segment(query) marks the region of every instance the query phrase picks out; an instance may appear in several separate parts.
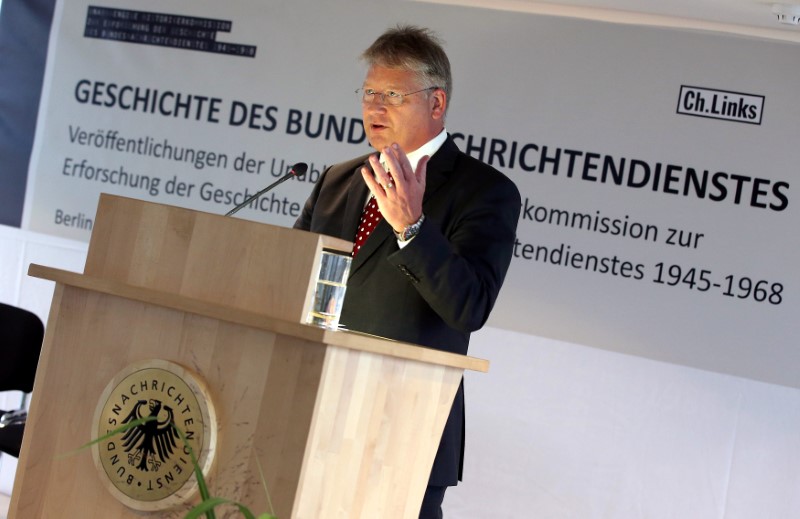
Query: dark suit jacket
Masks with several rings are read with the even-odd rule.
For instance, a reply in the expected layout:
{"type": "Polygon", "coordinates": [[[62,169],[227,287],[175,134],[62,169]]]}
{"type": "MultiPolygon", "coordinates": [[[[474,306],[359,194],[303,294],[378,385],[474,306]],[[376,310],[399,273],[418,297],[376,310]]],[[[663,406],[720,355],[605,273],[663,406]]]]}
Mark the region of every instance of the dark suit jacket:
{"type": "MultiPolygon", "coordinates": [[[[426,218],[418,235],[401,250],[390,226],[385,220],[381,221],[353,260],[340,322],[349,329],[461,354],[467,354],[470,332],[479,329],[486,321],[496,299],[511,260],[521,202],[517,188],[507,177],[489,166],[459,151],[450,136],[428,163],[423,209],[426,218]]],[[[367,156],[329,167],[320,177],[294,227],[353,241],[368,192],[360,172],[367,156]]],[[[461,476],[464,424],[463,385],[458,391],[433,467],[430,484],[440,486],[455,485],[461,476]]]]}

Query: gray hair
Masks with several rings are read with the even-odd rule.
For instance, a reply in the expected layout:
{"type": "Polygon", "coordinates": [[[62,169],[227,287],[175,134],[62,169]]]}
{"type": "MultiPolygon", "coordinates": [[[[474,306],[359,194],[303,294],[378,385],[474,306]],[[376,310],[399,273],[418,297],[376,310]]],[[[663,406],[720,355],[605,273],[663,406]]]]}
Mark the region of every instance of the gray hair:
{"type": "Polygon", "coordinates": [[[437,87],[443,89],[448,101],[447,108],[452,94],[452,80],[450,62],[442,46],[441,40],[431,31],[427,29],[409,25],[399,25],[386,31],[368,48],[362,53],[361,58],[371,66],[375,65],[388,68],[408,70],[416,74],[420,82],[426,87],[437,87]]]}

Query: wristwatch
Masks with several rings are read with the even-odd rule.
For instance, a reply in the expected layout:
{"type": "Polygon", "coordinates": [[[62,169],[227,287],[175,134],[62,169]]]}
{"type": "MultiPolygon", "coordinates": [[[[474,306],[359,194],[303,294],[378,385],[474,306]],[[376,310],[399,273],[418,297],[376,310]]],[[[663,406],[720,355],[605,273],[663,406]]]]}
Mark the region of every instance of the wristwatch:
{"type": "Polygon", "coordinates": [[[421,226],[425,219],[425,215],[423,213],[418,220],[414,223],[405,227],[402,232],[395,232],[396,238],[402,242],[406,242],[410,240],[418,234],[420,230],[421,226]]]}

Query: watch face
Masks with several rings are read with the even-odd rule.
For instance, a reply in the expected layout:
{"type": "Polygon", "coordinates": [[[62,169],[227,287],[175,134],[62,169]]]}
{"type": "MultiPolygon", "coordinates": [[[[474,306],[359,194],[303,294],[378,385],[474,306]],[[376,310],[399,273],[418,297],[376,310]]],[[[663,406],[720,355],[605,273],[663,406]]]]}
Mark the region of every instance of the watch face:
{"type": "Polygon", "coordinates": [[[411,225],[405,228],[402,233],[402,241],[407,241],[417,235],[423,222],[425,218],[424,213],[418,221],[411,225]]]}

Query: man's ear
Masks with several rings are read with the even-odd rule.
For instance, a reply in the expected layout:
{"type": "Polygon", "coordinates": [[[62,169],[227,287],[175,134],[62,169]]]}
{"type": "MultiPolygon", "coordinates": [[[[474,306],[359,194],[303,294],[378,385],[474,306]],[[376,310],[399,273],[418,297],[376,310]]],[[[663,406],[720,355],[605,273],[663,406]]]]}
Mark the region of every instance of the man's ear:
{"type": "Polygon", "coordinates": [[[443,89],[437,88],[431,95],[431,99],[432,109],[431,114],[433,119],[444,119],[448,102],[446,93],[443,89]]]}

